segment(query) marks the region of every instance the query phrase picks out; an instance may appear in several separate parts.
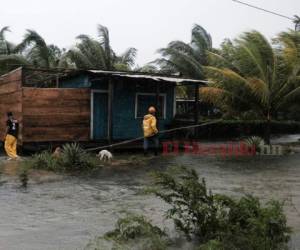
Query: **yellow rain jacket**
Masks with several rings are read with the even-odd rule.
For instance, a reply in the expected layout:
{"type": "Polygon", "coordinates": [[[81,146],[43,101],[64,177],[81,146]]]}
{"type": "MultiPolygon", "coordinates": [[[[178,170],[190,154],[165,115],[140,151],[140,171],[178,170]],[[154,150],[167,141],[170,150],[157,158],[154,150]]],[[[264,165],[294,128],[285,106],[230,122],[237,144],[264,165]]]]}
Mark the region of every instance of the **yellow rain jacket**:
{"type": "Polygon", "coordinates": [[[143,127],[144,137],[150,137],[158,133],[158,130],[156,126],[157,122],[157,121],[154,115],[148,114],[149,115],[145,115],[143,121],[143,127]]]}

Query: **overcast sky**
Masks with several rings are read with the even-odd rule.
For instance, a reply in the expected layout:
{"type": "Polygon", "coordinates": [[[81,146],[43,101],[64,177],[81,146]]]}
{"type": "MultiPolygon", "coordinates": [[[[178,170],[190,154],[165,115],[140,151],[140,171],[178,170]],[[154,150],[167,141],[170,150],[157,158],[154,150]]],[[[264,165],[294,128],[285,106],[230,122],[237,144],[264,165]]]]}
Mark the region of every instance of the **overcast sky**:
{"type": "MultiPolygon", "coordinates": [[[[212,35],[214,46],[218,46],[224,38],[233,38],[242,32],[253,29],[259,30],[269,38],[281,31],[293,27],[292,23],[288,20],[240,5],[230,0],[84,0],[0,0],[0,26],[10,26],[12,31],[8,36],[9,41],[17,42],[21,41],[26,29],[34,29],[44,37],[47,43],[52,43],[61,47],[70,48],[75,42],[75,37],[80,34],[86,34],[96,37],[96,25],[101,24],[109,27],[112,47],[117,52],[121,52],[130,46],[138,49],[137,63],[141,65],[158,57],[156,50],[167,45],[171,40],[178,40],[189,41],[191,28],[196,23],[203,26],[212,35]]],[[[300,0],[244,0],[249,3],[278,12],[291,17],[296,14],[300,15],[300,0]]]]}

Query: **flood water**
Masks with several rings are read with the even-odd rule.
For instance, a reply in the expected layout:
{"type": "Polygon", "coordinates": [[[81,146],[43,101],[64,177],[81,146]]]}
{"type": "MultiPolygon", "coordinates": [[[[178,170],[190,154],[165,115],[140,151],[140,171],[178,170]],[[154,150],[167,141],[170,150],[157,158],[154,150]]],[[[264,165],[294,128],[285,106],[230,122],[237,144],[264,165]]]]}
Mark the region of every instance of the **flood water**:
{"type": "Polygon", "coordinates": [[[252,193],[265,201],[275,198],[285,202],[285,209],[288,219],[288,223],[294,231],[291,249],[300,249],[300,154],[277,157],[265,156],[235,159],[225,159],[217,157],[211,157],[183,155],[153,158],[146,166],[129,171],[113,170],[103,170],[91,176],[38,176],[31,182],[26,190],[20,188],[20,183],[16,175],[17,167],[15,163],[2,161],[0,168],[0,250],[31,250],[82,249],[92,239],[112,229],[117,219],[127,211],[143,214],[152,219],[153,223],[161,226],[171,224],[163,222],[163,215],[167,208],[166,204],[155,197],[138,194],[149,182],[148,172],[154,169],[164,169],[168,166],[181,164],[196,169],[200,176],[206,178],[207,184],[215,193],[224,193],[236,196],[252,193]]]}

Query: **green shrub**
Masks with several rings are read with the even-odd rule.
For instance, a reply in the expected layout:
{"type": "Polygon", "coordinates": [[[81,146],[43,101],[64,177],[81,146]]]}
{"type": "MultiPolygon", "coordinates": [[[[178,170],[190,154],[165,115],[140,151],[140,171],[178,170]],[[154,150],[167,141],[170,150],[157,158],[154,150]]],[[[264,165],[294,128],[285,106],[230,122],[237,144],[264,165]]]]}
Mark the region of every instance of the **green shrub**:
{"type": "Polygon", "coordinates": [[[63,145],[62,150],[61,156],[59,162],[59,163],[63,169],[70,170],[85,170],[90,169],[96,167],[95,161],[93,160],[91,156],[86,153],[80,146],[78,143],[70,143],[72,144],[67,144],[63,145]]]}
{"type": "Polygon", "coordinates": [[[67,144],[62,146],[62,151],[59,156],[55,156],[49,151],[44,151],[40,153],[36,154],[29,160],[24,163],[28,167],[36,169],[41,169],[58,172],[63,171],[83,171],[92,169],[98,167],[98,162],[96,158],[89,155],[81,148],[79,144],[75,143],[67,144]]]}
{"type": "Polygon", "coordinates": [[[165,235],[165,234],[159,227],[155,226],[152,225],[145,217],[136,215],[129,215],[126,217],[118,220],[116,225],[116,229],[112,231],[105,234],[105,237],[118,241],[127,241],[132,239],[136,239],[142,237],[152,236],[157,237],[161,237],[165,235]]]}
{"type": "Polygon", "coordinates": [[[223,244],[220,241],[216,240],[210,240],[210,241],[206,243],[201,245],[199,248],[199,250],[224,250],[223,244]]]}
{"type": "Polygon", "coordinates": [[[256,152],[260,152],[261,150],[261,145],[265,144],[264,143],[264,141],[261,137],[257,136],[252,136],[250,137],[249,137],[245,139],[244,138],[244,143],[250,148],[254,146],[256,151],[256,152]]]}
{"type": "Polygon", "coordinates": [[[168,172],[154,172],[154,185],[158,188],[152,192],[169,204],[171,207],[167,212],[167,217],[173,220],[177,229],[185,235],[188,240],[194,239],[198,240],[202,249],[219,249],[230,250],[234,249],[253,250],[264,250],[262,249],[282,250],[287,248],[287,243],[290,238],[290,230],[287,226],[286,222],[286,218],[283,212],[282,204],[274,201],[267,203],[264,207],[260,204],[259,200],[251,196],[245,196],[238,200],[233,199],[225,195],[213,194],[208,190],[204,179],[199,182],[197,173],[192,169],[188,169],[184,167],[170,168],[168,172]]]}
{"type": "Polygon", "coordinates": [[[106,249],[135,250],[141,250],[139,249],[148,250],[165,250],[167,247],[168,241],[165,233],[161,229],[156,226],[153,226],[145,217],[136,215],[128,215],[127,217],[119,219],[114,230],[109,232],[104,235],[104,237],[100,237],[88,244],[88,246],[84,249],[102,250],[106,249]],[[108,244],[109,241],[112,244],[108,244]]]}
{"type": "Polygon", "coordinates": [[[52,153],[49,151],[43,151],[43,152],[33,155],[32,159],[30,160],[29,165],[31,165],[32,168],[37,169],[42,169],[52,171],[57,171],[61,169],[59,162],[59,159],[52,156],[52,153]]]}

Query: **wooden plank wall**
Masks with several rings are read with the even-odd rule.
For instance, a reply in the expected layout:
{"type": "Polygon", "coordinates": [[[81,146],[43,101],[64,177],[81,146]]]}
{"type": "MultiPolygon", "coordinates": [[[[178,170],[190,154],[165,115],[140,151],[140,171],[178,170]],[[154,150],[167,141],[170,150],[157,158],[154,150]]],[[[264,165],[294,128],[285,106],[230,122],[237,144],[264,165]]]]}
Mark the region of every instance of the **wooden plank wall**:
{"type": "Polygon", "coordinates": [[[33,88],[23,87],[23,140],[24,142],[49,142],[80,141],[90,141],[90,89],[79,89],[33,88]]]}
{"type": "Polygon", "coordinates": [[[20,130],[18,143],[22,145],[22,90],[21,86],[22,82],[22,69],[20,68],[3,75],[0,78],[0,140],[3,139],[6,127],[6,122],[7,118],[6,113],[9,111],[13,112],[15,117],[19,122],[19,130],[20,130]]]}

